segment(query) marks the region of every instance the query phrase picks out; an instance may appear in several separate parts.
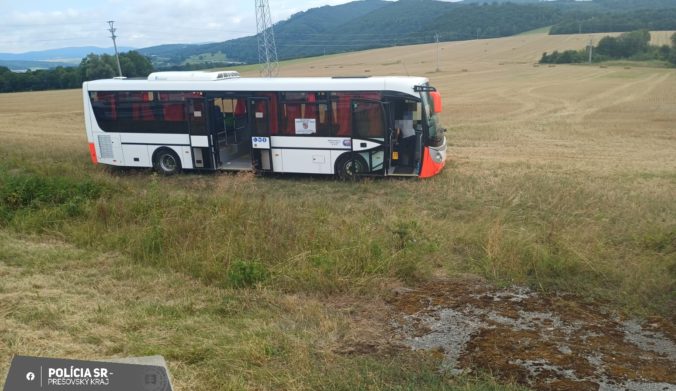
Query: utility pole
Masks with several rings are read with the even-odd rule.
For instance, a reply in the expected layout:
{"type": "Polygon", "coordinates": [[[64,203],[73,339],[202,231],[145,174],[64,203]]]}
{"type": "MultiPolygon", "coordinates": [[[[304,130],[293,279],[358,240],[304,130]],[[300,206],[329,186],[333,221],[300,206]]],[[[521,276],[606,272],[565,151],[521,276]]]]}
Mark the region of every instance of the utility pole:
{"type": "Polygon", "coordinates": [[[436,72],[438,72],[440,71],[439,66],[439,34],[437,33],[435,33],[436,47],[436,72]]]}
{"type": "Polygon", "coordinates": [[[258,51],[259,63],[261,67],[260,72],[262,76],[271,77],[277,76],[279,70],[279,66],[272,22],[270,13],[270,9],[268,0],[255,0],[256,12],[258,51]]]}
{"type": "Polygon", "coordinates": [[[120,64],[118,50],[117,51],[116,40],[117,36],[115,34],[116,29],[114,27],[114,20],[113,22],[112,20],[107,22],[111,28],[107,31],[110,31],[114,46],[115,53],[118,71],[119,77],[123,77],[120,64]]]}
{"type": "Polygon", "coordinates": [[[592,62],[593,43],[593,39],[591,38],[590,38],[589,43],[589,59],[588,61],[590,65],[592,62]]]}

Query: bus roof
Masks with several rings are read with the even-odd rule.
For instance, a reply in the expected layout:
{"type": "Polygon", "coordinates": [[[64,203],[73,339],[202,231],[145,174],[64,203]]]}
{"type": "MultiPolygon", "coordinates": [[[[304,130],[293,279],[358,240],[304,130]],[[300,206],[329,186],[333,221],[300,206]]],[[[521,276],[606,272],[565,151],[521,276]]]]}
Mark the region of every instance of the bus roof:
{"type": "Polygon", "coordinates": [[[229,92],[244,91],[258,92],[282,91],[395,91],[411,95],[418,96],[414,91],[414,86],[421,85],[428,83],[429,79],[422,77],[394,76],[368,77],[288,77],[266,78],[230,78],[206,81],[196,80],[183,81],[171,80],[159,80],[109,79],[92,81],[83,83],[83,89],[90,91],[225,91],[229,92]]]}

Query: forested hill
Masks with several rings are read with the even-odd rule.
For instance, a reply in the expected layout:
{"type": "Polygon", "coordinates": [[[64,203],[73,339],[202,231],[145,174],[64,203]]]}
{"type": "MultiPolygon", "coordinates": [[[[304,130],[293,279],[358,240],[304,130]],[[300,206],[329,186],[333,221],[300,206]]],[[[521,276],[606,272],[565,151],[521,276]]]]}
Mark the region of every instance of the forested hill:
{"type": "MultiPolygon", "coordinates": [[[[672,15],[676,10],[676,0],[604,0],[582,1],[564,0],[543,2],[538,0],[484,1],[466,0],[462,2],[448,2],[429,0],[401,0],[394,2],[379,0],[363,0],[336,6],[324,6],[295,14],[287,20],[276,23],[274,27],[279,59],[285,59],[343,52],[390,46],[434,42],[437,36],[443,41],[509,36],[545,26],[554,26],[554,31],[565,32],[587,31],[586,27],[598,30],[604,26],[620,26],[602,18],[614,20],[620,18],[626,21],[627,30],[657,26],[661,29],[676,29],[676,18],[661,18],[659,23],[647,24],[661,15],[672,15]],[[592,27],[591,21],[606,20],[601,27],[592,27]],[[579,31],[568,31],[575,25],[579,31]]],[[[139,50],[142,54],[150,56],[156,68],[209,61],[256,63],[258,59],[256,36],[251,36],[218,43],[199,45],[164,45],[139,50]]]]}

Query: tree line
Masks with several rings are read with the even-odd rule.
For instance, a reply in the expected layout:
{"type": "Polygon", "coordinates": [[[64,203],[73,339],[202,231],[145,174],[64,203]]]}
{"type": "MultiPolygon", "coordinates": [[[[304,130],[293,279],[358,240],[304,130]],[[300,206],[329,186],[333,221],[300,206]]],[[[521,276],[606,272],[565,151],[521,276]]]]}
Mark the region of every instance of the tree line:
{"type": "MultiPolygon", "coordinates": [[[[116,58],[107,54],[100,55],[88,54],[77,67],[60,67],[44,70],[29,70],[22,73],[12,72],[8,67],[0,67],[0,92],[14,92],[80,88],[83,81],[110,78],[118,76],[116,58]]],[[[130,51],[125,53],[121,53],[119,57],[122,74],[126,77],[145,77],[154,70],[149,59],[134,51],[130,51]]]]}
{"type": "Polygon", "coordinates": [[[551,35],[561,34],[595,33],[602,32],[625,32],[643,29],[657,31],[661,31],[676,30],[676,8],[671,9],[651,10],[639,10],[631,12],[583,13],[579,12],[575,12],[565,16],[563,20],[553,26],[550,30],[551,35]]]}
{"type": "MultiPolygon", "coordinates": [[[[653,60],[664,61],[676,66],[676,33],[671,36],[672,45],[661,45],[663,46],[650,45],[651,34],[646,30],[639,30],[625,33],[617,37],[605,37],[600,40],[597,46],[592,47],[592,62],[599,62],[613,60],[624,59],[642,61],[648,61],[653,60]]],[[[568,50],[561,52],[555,51],[550,54],[544,52],[539,63],[548,64],[581,63],[589,61],[589,48],[585,48],[578,50],[568,50]]]]}

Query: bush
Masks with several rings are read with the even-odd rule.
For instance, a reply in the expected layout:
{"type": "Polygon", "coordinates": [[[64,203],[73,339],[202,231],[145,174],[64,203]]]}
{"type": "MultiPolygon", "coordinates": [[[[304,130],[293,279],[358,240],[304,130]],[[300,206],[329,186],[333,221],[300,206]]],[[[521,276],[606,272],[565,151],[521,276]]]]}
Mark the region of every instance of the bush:
{"type": "Polygon", "coordinates": [[[17,211],[29,209],[40,209],[52,207],[62,207],[68,216],[74,216],[80,214],[80,206],[87,200],[99,198],[104,190],[102,185],[91,180],[76,180],[65,177],[48,177],[35,174],[16,174],[4,172],[0,177],[0,221],[8,222],[17,211]]]}
{"type": "Polygon", "coordinates": [[[585,50],[576,51],[574,50],[569,50],[562,52],[554,51],[550,56],[545,52],[541,58],[540,63],[549,64],[558,64],[581,63],[586,62],[588,58],[585,50]]]}
{"type": "Polygon", "coordinates": [[[270,274],[264,265],[256,261],[235,261],[230,267],[228,271],[228,281],[231,286],[239,288],[248,287],[252,286],[258,283],[264,282],[270,274]]]}

